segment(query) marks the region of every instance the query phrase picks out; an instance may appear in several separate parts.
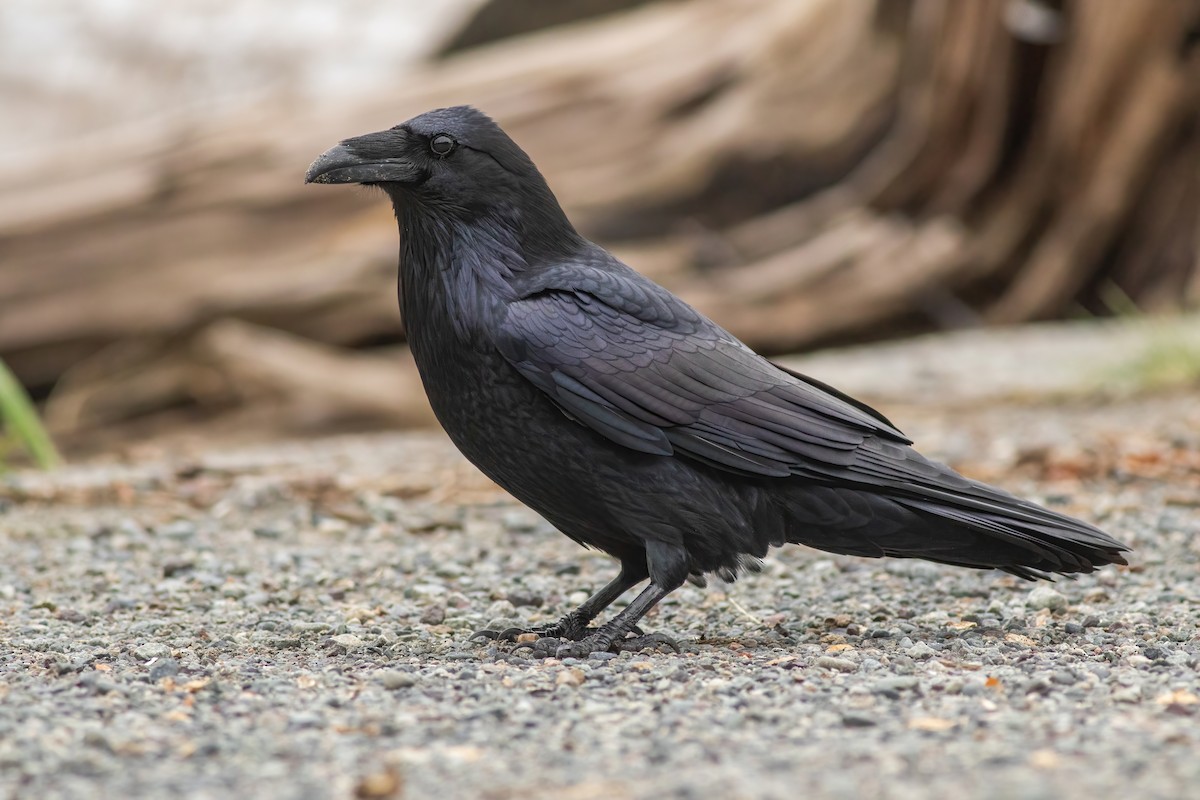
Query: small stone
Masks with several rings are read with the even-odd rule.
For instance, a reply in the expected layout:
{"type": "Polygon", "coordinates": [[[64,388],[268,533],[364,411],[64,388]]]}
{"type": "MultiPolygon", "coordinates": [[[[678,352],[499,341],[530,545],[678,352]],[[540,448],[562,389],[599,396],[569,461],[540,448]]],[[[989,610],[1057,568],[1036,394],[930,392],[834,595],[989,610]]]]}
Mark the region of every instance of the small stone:
{"type": "Polygon", "coordinates": [[[539,525],[543,523],[543,519],[530,511],[523,509],[515,509],[504,513],[501,519],[501,524],[509,530],[516,532],[530,532],[536,530],[539,525]]]}
{"type": "Polygon", "coordinates": [[[500,600],[491,604],[485,612],[485,616],[492,618],[509,618],[514,616],[516,611],[515,606],[509,600],[500,600]]]}
{"type": "Polygon", "coordinates": [[[338,635],[332,637],[333,643],[339,647],[343,648],[347,653],[362,648],[365,644],[363,640],[355,634],[347,633],[338,635]]]}
{"type": "Polygon", "coordinates": [[[1058,670],[1051,675],[1051,681],[1056,684],[1067,686],[1074,685],[1078,679],[1073,673],[1067,670],[1058,670]]]}
{"type": "Polygon", "coordinates": [[[446,587],[440,584],[424,583],[411,585],[406,592],[407,595],[415,599],[430,599],[444,596],[447,592],[446,587]]]}
{"type": "Polygon", "coordinates": [[[325,727],[325,719],[322,715],[312,712],[298,712],[291,715],[288,719],[288,727],[295,729],[319,729],[325,727]]]}
{"type": "Polygon", "coordinates": [[[171,654],[171,649],[167,646],[161,643],[155,642],[149,642],[138,647],[134,652],[138,659],[147,661],[153,659],[166,657],[171,654]]]}
{"type": "Polygon", "coordinates": [[[1082,625],[1076,622],[1067,622],[1064,626],[1065,633],[1074,635],[1081,633],[1084,629],[1082,625]]]}
{"type": "Polygon", "coordinates": [[[950,730],[956,727],[958,723],[956,721],[944,718],[923,716],[925,717],[916,717],[908,721],[907,726],[910,730],[928,732],[942,732],[950,730]]]}
{"type": "Polygon", "coordinates": [[[855,662],[845,659],[828,656],[822,656],[816,660],[816,666],[841,672],[854,672],[858,670],[858,666],[855,662]]]}
{"type": "Polygon", "coordinates": [[[907,656],[915,660],[924,660],[932,657],[937,653],[934,649],[924,642],[918,642],[905,651],[907,656]]]}
{"type": "Polygon", "coordinates": [[[535,593],[522,591],[509,591],[507,600],[515,607],[527,606],[534,607],[540,607],[544,604],[545,600],[543,596],[535,593]]]}
{"type": "Polygon", "coordinates": [[[192,538],[195,534],[197,529],[195,524],[186,520],[178,520],[157,528],[157,534],[176,541],[185,541],[192,538]]]}
{"type": "Polygon", "coordinates": [[[559,672],[556,677],[555,682],[557,686],[577,687],[582,685],[585,679],[585,674],[583,670],[577,667],[570,667],[559,672]]]}
{"type": "Polygon", "coordinates": [[[173,677],[179,673],[180,667],[179,663],[176,659],[167,657],[168,658],[161,658],[155,662],[150,671],[150,676],[151,680],[156,682],[164,678],[173,677]]]}
{"type": "Polygon", "coordinates": [[[1111,697],[1114,702],[1125,703],[1139,703],[1142,699],[1142,693],[1138,687],[1124,687],[1113,692],[1111,697]]]}
{"type": "Polygon", "coordinates": [[[1061,758],[1052,750],[1043,748],[1035,751],[1029,756],[1029,765],[1037,769],[1048,770],[1056,769],[1061,763],[1061,758]]]}
{"type": "Polygon", "coordinates": [[[875,726],[877,722],[875,718],[862,712],[850,711],[842,714],[842,722],[846,727],[859,728],[875,726]]]}
{"type": "Polygon", "coordinates": [[[364,776],[355,787],[354,796],[358,798],[385,798],[400,797],[403,788],[403,784],[399,772],[394,768],[390,767],[385,770],[364,776]]]}
{"type": "Polygon", "coordinates": [[[180,573],[188,571],[194,568],[195,564],[195,559],[188,557],[169,559],[163,562],[162,569],[163,577],[168,578],[173,577],[180,573]]]}
{"type": "Polygon", "coordinates": [[[1026,606],[1031,609],[1057,611],[1065,610],[1069,604],[1066,597],[1057,591],[1047,586],[1038,586],[1031,591],[1026,599],[1026,606]]]}
{"type": "Polygon", "coordinates": [[[883,694],[897,694],[901,691],[914,689],[918,687],[919,681],[917,677],[913,676],[891,676],[876,681],[873,688],[875,692],[883,694]]]}
{"type": "Polygon", "coordinates": [[[446,617],[446,607],[440,603],[436,603],[427,607],[422,613],[420,618],[420,622],[427,625],[438,625],[444,622],[446,617]]]}
{"type": "Polygon", "coordinates": [[[394,691],[400,689],[414,686],[417,682],[417,677],[411,673],[403,672],[395,670],[382,670],[378,675],[378,679],[385,689],[394,691]]]}
{"type": "Polygon", "coordinates": [[[456,562],[443,562],[437,566],[433,573],[439,577],[451,579],[462,577],[467,571],[463,565],[456,562]]]}

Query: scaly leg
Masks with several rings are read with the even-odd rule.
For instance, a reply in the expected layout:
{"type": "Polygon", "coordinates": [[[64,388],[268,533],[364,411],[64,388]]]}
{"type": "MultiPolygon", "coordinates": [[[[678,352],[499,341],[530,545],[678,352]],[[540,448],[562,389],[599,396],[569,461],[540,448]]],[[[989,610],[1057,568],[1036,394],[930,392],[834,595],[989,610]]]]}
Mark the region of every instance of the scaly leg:
{"type": "Polygon", "coordinates": [[[564,644],[557,648],[555,655],[559,658],[571,657],[584,658],[593,652],[604,652],[613,649],[637,649],[654,644],[666,644],[678,652],[678,644],[663,635],[642,635],[626,640],[627,635],[636,628],[637,622],[670,591],[652,582],[624,609],[608,622],[584,637],[564,644]]]}
{"type": "Polygon", "coordinates": [[[599,614],[625,592],[648,577],[648,570],[641,560],[633,562],[623,562],[621,571],[613,580],[590,597],[576,609],[568,613],[556,623],[527,629],[521,628],[510,628],[503,631],[483,630],[474,633],[471,638],[482,638],[515,641],[522,634],[533,633],[541,637],[568,639],[573,641],[581,639],[593,632],[588,626],[599,614]]]}
{"type": "Polygon", "coordinates": [[[556,656],[560,658],[570,657],[583,658],[594,652],[615,649],[640,649],[645,646],[666,645],[678,652],[680,648],[674,640],[662,635],[640,635],[631,639],[626,638],[649,610],[683,583],[688,573],[688,559],[686,551],[678,544],[652,540],[646,544],[646,562],[651,582],[631,603],[611,620],[583,638],[564,644],[557,648],[556,656]]]}

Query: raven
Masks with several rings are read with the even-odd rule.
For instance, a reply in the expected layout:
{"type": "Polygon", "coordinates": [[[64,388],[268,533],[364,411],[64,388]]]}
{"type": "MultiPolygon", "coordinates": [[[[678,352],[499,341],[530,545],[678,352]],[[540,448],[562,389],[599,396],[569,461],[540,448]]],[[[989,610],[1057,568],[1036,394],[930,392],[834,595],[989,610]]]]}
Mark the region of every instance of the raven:
{"type": "Polygon", "coordinates": [[[895,425],[875,410],[819,381],[773,364],[681,300],[576,232],[534,163],[492,119],[474,108],[462,106],[429,111],[391,129],[344,140],[315,160],[305,182],[378,185],[391,199],[401,232],[399,303],[411,348],[432,408],[453,442],[480,470],[579,544],[604,551],[620,561],[619,576],[552,626],[500,633],[509,640],[526,631],[564,640],[557,654],[579,656],[632,642],[642,615],[687,579],[701,581],[708,572],[732,581],[743,568],[753,570],[771,546],[797,543],[840,554],[917,558],[969,568],[997,568],[1027,579],[1091,571],[1101,564],[1123,564],[1126,546],[1093,526],[969,479],[919,454],[895,425]],[[605,625],[589,626],[623,592],[648,579],[649,585],[605,625]]]}

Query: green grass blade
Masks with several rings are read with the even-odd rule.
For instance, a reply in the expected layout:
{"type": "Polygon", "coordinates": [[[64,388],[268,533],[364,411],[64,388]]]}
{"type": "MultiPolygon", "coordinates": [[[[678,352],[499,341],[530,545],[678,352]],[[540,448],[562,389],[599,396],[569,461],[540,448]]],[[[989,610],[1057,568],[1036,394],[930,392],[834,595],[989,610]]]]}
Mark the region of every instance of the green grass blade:
{"type": "Polygon", "coordinates": [[[60,458],[50,438],[42,424],[33,405],[24,389],[1,359],[0,361],[0,421],[24,446],[39,466],[48,470],[60,463],[60,458]]]}

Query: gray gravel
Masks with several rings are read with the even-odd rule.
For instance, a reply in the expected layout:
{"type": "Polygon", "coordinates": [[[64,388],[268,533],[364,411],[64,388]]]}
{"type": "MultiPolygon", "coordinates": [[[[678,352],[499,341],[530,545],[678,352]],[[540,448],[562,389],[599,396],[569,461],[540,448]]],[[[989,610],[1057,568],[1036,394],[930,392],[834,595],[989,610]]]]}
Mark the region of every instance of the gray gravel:
{"type": "Polygon", "coordinates": [[[1179,798],[1200,796],[1200,555],[1197,421],[1193,398],[1180,396],[1063,407],[1003,407],[905,416],[905,428],[933,450],[1006,485],[1097,521],[1138,547],[1134,566],[1044,586],[917,562],[860,560],[788,547],[768,559],[764,573],[730,585],[680,589],[646,623],[684,643],[682,654],[645,652],[563,661],[467,641],[477,627],[549,621],[613,575],[609,559],[578,548],[475,474],[439,435],[388,434],[219,452],[214,449],[128,465],[99,463],[46,476],[28,473],[0,480],[0,793],[15,797],[557,797],[1179,798]],[[1086,433],[1091,451],[1070,443],[1086,433]]]}

